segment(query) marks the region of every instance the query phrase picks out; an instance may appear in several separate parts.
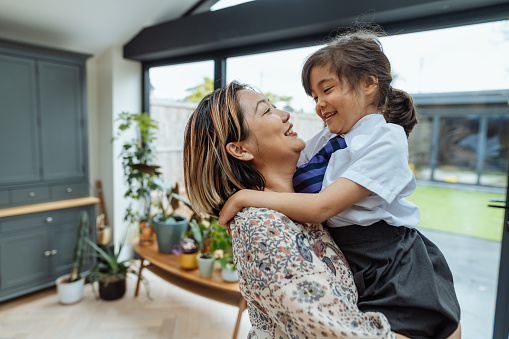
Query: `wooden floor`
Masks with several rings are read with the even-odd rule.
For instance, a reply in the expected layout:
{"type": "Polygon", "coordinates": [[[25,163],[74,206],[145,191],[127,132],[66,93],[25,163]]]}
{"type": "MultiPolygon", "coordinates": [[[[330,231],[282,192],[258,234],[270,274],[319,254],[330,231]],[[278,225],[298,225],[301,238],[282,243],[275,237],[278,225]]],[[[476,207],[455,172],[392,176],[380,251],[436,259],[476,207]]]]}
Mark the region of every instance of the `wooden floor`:
{"type": "MultiPolygon", "coordinates": [[[[59,305],[55,288],[50,288],[0,304],[0,339],[19,339],[23,338],[46,339],[68,338],[113,339],[163,338],[188,339],[228,339],[232,337],[238,308],[220,303],[189,293],[162,280],[149,271],[145,271],[144,275],[150,283],[152,300],[148,299],[142,286],[140,294],[137,298],[133,298],[136,279],[133,275],[127,281],[127,293],[122,299],[115,301],[106,301],[94,298],[97,293],[90,285],[85,286],[83,300],[72,305],[59,305]]],[[[250,325],[247,310],[243,315],[238,338],[246,338],[250,325]]]]}

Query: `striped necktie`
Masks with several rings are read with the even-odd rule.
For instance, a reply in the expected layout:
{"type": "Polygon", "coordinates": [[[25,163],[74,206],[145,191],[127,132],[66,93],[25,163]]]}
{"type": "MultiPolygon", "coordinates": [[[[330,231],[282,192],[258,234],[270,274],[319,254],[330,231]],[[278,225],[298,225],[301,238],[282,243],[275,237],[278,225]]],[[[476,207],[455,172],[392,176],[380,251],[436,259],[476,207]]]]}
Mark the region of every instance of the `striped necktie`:
{"type": "Polygon", "coordinates": [[[325,172],[331,155],[337,150],[346,148],[346,143],[343,137],[337,136],[328,141],[322,149],[317,154],[313,156],[309,162],[299,167],[293,176],[293,184],[295,192],[304,193],[316,193],[320,192],[325,172]]]}

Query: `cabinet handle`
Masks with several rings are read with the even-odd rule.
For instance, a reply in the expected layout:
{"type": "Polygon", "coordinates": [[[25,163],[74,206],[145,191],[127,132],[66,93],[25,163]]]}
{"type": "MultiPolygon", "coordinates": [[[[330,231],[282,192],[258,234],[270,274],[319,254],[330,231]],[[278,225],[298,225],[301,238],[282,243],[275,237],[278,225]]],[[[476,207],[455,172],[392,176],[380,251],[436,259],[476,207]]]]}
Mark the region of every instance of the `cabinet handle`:
{"type": "Polygon", "coordinates": [[[35,192],[31,192],[27,195],[30,197],[35,197],[36,195],[36,193],[35,192]]]}
{"type": "Polygon", "coordinates": [[[71,189],[70,187],[66,189],[67,194],[68,193],[72,193],[73,189],[72,191],[72,187],[71,189]]]}
{"type": "Polygon", "coordinates": [[[51,254],[52,256],[57,254],[58,251],[56,249],[52,249],[54,250],[51,250],[51,254]]]}
{"type": "Polygon", "coordinates": [[[44,254],[45,257],[47,257],[51,256],[51,251],[45,251],[44,254]]]}
{"type": "Polygon", "coordinates": [[[53,220],[53,218],[51,217],[47,217],[46,219],[46,223],[51,223],[53,220]]]}

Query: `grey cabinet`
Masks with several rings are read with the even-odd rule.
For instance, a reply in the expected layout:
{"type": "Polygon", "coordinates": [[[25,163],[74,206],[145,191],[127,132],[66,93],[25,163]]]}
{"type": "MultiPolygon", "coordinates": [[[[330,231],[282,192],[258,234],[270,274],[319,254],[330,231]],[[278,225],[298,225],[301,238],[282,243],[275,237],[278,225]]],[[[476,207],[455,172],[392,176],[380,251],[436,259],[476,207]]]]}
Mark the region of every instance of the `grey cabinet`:
{"type": "Polygon", "coordinates": [[[89,192],[88,180],[85,87],[85,62],[88,55],[57,50],[0,40],[0,207],[16,206],[88,196],[89,192]]]}
{"type": "MultiPolygon", "coordinates": [[[[70,273],[72,266],[72,252],[74,245],[74,241],[81,211],[86,210],[90,216],[95,216],[94,207],[90,205],[86,206],[0,218],[0,301],[5,300],[32,291],[52,285],[59,276],[70,273]]],[[[95,239],[95,223],[90,222],[90,238],[95,239]]],[[[91,268],[92,260],[88,257],[84,269],[91,268]]]]}
{"type": "MultiPolygon", "coordinates": [[[[88,167],[85,63],[88,55],[10,41],[0,39],[0,301],[53,285],[57,277],[70,272],[72,261],[71,257],[79,215],[83,209],[89,212],[91,238],[95,239],[95,202],[82,202],[89,196],[88,167]],[[74,199],[72,207],[80,204],[85,206],[62,209],[60,201],[84,197],[79,203],[74,199]],[[44,205],[33,205],[54,201],[50,210],[44,205]],[[24,205],[31,205],[29,214],[23,209],[24,205]],[[18,216],[13,210],[22,211],[18,216]]],[[[93,262],[89,258],[88,267],[93,262]]]]}

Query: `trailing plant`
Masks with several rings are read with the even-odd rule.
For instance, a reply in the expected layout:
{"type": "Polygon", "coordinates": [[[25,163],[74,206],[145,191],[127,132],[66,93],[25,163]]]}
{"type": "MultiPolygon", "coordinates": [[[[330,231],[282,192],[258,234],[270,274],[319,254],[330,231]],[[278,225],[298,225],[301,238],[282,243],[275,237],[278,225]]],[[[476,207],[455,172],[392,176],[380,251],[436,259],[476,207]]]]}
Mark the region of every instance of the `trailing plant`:
{"type": "Polygon", "coordinates": [[[70,283],[80,280],[82,270],[86,247],[86,239],[88,238],[89,230],[89,224],[88,213],[85,211],[81,211],[79,219],[79,224],[77,229],[75,242],[73,252],[73,265],[69,280],[70,283]]]}
{"type": "Polygon", "coordinates": [[[123,197],[131,199],[123,219],[131,223],[136,223],[141,220],[150,218],[151,192],[155,187],[153,181],[161,174],[158,169],[161,167],[154,164],[154,143],[156,139],[154,131],[158,128],[156,121],[150,118],[149,113],[134,113],[122,112],[117,119],[121,122],[116,138],[117,138],[133,126],[136,128],[136,137],[123,143],[120,155],[124,172],[124,179],[128,187],[123,197]],[[133,201],[140,201],[144,204],[141,212],[133,207],[133,201]]]}

